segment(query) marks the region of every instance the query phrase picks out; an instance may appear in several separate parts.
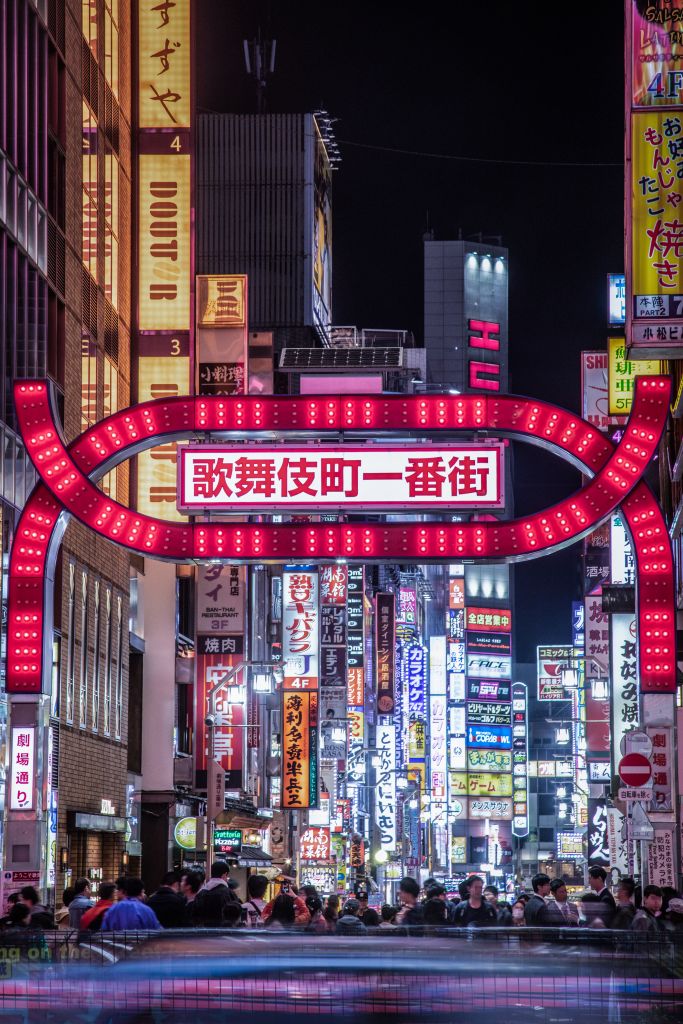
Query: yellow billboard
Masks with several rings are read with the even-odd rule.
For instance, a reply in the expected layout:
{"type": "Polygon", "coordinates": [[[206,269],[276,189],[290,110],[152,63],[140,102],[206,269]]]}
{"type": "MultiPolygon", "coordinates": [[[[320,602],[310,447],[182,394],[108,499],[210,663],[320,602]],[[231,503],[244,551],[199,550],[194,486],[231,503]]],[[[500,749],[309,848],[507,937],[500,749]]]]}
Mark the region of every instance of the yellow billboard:
{"type": "Polygon", "coordinates": [[[512,796],[512,774],[473,773],[468,773],[468,791],[470,796],[505,797],[512,796]]]}
{"type": "MultiPolygon", "coordinates": [[[[176,478],[177,446],[175,442],[168,442],[151,450],[140,453],[137,458],[137,508],[139,512],[170,521],[186,521],[186,517],[177,512],[177,482],[176,478]]],[[[164,398],[174,398],[188,393],[189,375],[189,358],[186,340],[169,337],[167,343],[169,352],[179,351],[177,356],[161,354],[164,337],[155,336],[155,349],[159,349],[159,354],[141,355],[138,361],[138,398],[140,402],[164,398]]]]}
{"type": "Polygon", "coordinates": [[[190,16],[191,0],[175,0],[171,3],[159,3],[152,0],[138,0],[138,62],[139,126],[143,128],[189,128],[191,123],[191,83],[190,16]]]}
{"type": "Polygon", "coordinates": [[[609,337],[608,342],[608,377],[609,415],[630,415],[635,387],[635,379],[637,375],[660,374],[664,369],[662,360],[628,360],[626,350],[625,339],[621,337],[609,337]]]}
{"type": "Polygon", "coordinates": [[[197,327],[247,327],[247,275],[198,275],[196,281],[197,327]]]}
{"type": "Polygon", "coordinates": [[[141,331],[181,331],[190,329],[191,267],[191,178],[189,154],[160,153],[156,154],[141,154],[139,160],[139,303],[138,326],[141,331]]]}
{"type": "Polygon", "coordinates": [[[632,207],[631,227],[633,316],[637,319],[652,319],[654,329],[658,319],[681,317],[679,306],[683,285],[681,262],[683,258],[683,229],[677,209],[683,193],[677,174],[679,161],[674,154],[678,152],[677,137],[683,129],[680,115],[655,109],[631,113],[631,135],[632,169],[631,175],[632,207]]]}

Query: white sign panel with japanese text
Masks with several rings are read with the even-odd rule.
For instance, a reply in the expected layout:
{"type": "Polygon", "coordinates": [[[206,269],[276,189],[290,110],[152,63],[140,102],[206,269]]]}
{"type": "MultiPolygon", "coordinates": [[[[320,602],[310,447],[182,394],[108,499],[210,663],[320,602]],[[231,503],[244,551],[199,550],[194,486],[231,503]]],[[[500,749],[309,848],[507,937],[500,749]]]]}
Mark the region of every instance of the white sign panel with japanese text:
{"type": "Polygon", "coordinates": [[[178,506],[185,509],[254,509],[367,507],[376,509],[444,507],[501,508],[504,503],[503,445],[489,444],[478,446],[454,445],[437,447],[373,446],[300,447],[227,445],[223,446],[183,446],[179,453],[178,506]]]}
{"type": "Polygon", "coordinates": [[[11,761],[10,772],[10,810],[32,810],[35,805],[34,778],[36,743],[35,738],[35,727],[12,727],[11,761]]]}

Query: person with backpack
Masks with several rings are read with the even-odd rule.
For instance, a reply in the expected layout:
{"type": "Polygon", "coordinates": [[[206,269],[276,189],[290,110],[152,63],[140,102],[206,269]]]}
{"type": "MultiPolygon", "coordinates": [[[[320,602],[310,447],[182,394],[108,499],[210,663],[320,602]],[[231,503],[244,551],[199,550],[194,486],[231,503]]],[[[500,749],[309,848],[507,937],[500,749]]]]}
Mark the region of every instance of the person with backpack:
{"type": "Polygon", "coordinates": [[[85,911],[80,920],[79,926],[81,930],[97,931],[101,930],[103,918],[107,910],[114,905],[115,882],[102,882],[99,887],[99,896],[98,900],[94,906],[85,911]]]}
{"type": "Polygon", "coordinates": [[[247,881],[247,900],[242,906],[246,927],[255,928],[264,926],[263,911],[266,905],[264,898],[268,885],[268,878],[264,875],[255,874],[249,877],[247,881]]]}
{"type": "Polygon", "coordinates": [[[198,892],[191,909],[192,922],[195,926],[209,928],[231,927],[234,923],[234,911],[230,915],[227,910],[228,906],[235,904],[241,908],[240,902],[234,892],[228,885],[229,868],[225,861],[220,860],[212,863],[210,871],[210,877],[198,892]]]}

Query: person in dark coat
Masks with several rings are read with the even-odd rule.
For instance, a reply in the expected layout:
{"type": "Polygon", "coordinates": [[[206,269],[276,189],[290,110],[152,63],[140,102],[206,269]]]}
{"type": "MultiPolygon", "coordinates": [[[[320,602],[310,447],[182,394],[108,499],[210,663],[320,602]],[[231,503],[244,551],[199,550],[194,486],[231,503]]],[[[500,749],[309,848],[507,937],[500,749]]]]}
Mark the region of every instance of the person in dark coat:
{"type": "Polygon", "coordinates": [[[611,922],[611,928],[620,930],[629,929],[636,913],[636,908],[634,903],[635,883],[633,878],[629,877],[624,877],[619,880],[617,888],[616,899],[617,908],[616,913],[611,922]]]}
{"type": "Polygon", "coordinates": [[[21,901],[29,906],[30,912],[30,928],[54,929],[54,917],[51,911],[47,909],[39,902],[39,897],[34,887],[29,885],[24,887],[20,890],[21,901]]]}
{"type": "Polygon", "coordinates": [[[539,914],[537,923],[544,926],[561,927],[579,927],[579,914],[578,909],[574,904],[569,902],[565,880],[556,878],[551,881],[551,897],[539,914]]]}
{"type": "Polygon", "coordinates": [[[490,884],[485,887],[483,894],[485,900],[493,906],[496,911],[497,919],[498,926],[509,927],[512,923],[512,914],[510,905],[504,900],[499,899],[499,890],[495,885],[490,884]]]}
{"type": "Polygon", "coordinates": [[[610,929],[617,910],[615,899],[606,886],[607,871],[601,866],[594,866],[589,869],[588,876],[590,889],[597,895],[601,903],[605,904],[601,915],[606,927],[610,929]]]}
{"type": "Polygon", "coordinates": [[[186,901],[179,893],[180,883],[179,874],[175,871],[169,871],[162,877],[162,883],[153,895],[148,900],[148,905],[154,912],[163,928],[177,928],[184,927],[186,920],[186,901]]]}
{"type": "Polygon", "coordinates": [[[545,899],[550,893],[550,884],[551,880],[549,876],[543,873],[538,873],[532,877],[532,886],[533,892],[528,901],[525,908],[525,922],[527,926],[539,925],[542,923],[539,919],[544,911],[546,903],[545,899]]]}
{"type": "Polygon", "coordinates": [[[241,904],[234,892],[227,884],[229,869],[226,861],[215,861],[211,866],[211,876],[200,889],[192,905],[192,921],[194,925],[201,927],[229,927],[232,916],[227,913],[227,906],[234,904],[239,905],[241,917],[241,904]]]}
{"type": "Polygon", "coordinates": [[[467,900],[459,903],[455,910],[453,924],[457,927],[486,927],[497,926],[497,909],[483,898],[483,880],[478,876],[470,876],[469,896],[467,900]]]}

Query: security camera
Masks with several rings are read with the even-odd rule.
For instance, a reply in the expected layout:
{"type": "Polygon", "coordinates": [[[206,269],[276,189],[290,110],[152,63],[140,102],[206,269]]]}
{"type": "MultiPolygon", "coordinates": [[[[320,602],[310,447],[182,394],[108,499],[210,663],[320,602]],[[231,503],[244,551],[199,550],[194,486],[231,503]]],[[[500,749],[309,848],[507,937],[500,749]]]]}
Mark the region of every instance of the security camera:
{"type": "Polygon", "coordinates": [[[216,719],[214,715],[208,714],[205,718],[205,725],[208,727],[212,727],[215,725],[216,719]]]}

